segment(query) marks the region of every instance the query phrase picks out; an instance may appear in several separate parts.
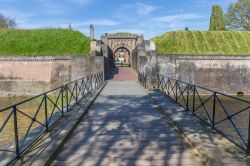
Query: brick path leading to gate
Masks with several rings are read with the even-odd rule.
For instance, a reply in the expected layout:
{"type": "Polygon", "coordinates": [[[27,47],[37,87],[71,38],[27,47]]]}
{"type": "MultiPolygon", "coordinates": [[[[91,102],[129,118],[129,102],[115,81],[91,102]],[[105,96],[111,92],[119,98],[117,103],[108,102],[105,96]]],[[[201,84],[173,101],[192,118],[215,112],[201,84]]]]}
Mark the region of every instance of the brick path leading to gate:
{"type": "Polygon", "coordinates": [[[135,71],[133,71],[133,69],[129,67],[116,67],[118,68],[114,69],[112,76],[111,74],[110,80],[115,81],[130,81],[137,80],[137,75],[135,71]]]}

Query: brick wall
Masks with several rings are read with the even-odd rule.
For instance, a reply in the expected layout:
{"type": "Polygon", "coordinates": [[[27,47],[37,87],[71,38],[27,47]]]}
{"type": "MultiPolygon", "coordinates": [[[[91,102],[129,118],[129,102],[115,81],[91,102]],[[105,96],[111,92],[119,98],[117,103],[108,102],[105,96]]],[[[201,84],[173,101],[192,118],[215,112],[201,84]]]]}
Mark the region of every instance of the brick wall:
{"type": "Polygon", "coordinates": [[[35,95],[59,86],[68,82],[75,80],[84,76],[98,72],[103,70],[103,57],[87,56],[59,56],[55,57],[12,57],[0,58],[0,96],[11,96],[15,95],[18,96],[35,95]]]}
{"type": "Polygon", "coordinates": [[[159,70],[160,74],[161,74],[176,78],[180,80],[212,89],[217,91],[222,92],[229,94],[235,94],[241,91],[245,93],[250,94],[250,56],[218,56],[214,55],[208,56],[203,56],[181,55],[160,55],[156,58],[158,59],[159,70]]]}

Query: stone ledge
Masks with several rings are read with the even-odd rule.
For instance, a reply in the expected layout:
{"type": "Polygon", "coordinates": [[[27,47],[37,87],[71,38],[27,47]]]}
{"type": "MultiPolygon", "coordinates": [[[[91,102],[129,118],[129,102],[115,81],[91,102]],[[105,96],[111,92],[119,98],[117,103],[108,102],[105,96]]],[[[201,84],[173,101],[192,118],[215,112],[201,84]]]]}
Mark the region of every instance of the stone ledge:
{"type": "Polygon", "coordinates": [[[208,165],[216,166],[231,165],[233,166],[238,165],[244,166],[245,165],[249,165],[250,161],[250,157],[246,156],[243,151],[236,146],[214,130],[187,111],[165,95],[159,91],[150,91],[149,95],[152,101],[157,105],[159,109],[165,116],[169,122],[176,126],[178,131],[181,135],[183,137],[183,141],[192,148],[195,153],[208,165]]]}
{"type": "Polygon", "coordinates": [[[50,165],[53,160],[57,155],[63,147],[63,146],[70,137],[75,128],[79,123],[83,117],[87,114],[88,110],[100,93],[105,86],[107,82],[105,82],[103,86],[100,88],[92,95],[87,99],[83,99],[80,103],[75,106],[73,110],[65,114],[65,117],[60,120],[49,132],[44,134],[35,144],[21,156],[21,158],[14,162],[12,165],[22,166],[39,165],[50,165]]]}

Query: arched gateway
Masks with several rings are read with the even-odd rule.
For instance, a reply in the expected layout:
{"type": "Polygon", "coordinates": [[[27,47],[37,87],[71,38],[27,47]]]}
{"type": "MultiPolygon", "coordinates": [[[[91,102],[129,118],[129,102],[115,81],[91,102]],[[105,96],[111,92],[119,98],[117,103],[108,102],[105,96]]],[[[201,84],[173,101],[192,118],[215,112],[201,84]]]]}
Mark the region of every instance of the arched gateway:
{"type": "Polygon", "coordinates": [[[143,35],[141,35],[130,33],[121,32],[119,33],[105,33],[105,34],[101,36],[101,42],[106,45],[108,46],[111,51],[111,56],[114,62],[114,63],[118,61],[119,61],[125,64],[130,64],[131,62],[132,57],[132,52],[136,47],[138,45],[142,43],[143,43],[144,39],[143,35]]]}

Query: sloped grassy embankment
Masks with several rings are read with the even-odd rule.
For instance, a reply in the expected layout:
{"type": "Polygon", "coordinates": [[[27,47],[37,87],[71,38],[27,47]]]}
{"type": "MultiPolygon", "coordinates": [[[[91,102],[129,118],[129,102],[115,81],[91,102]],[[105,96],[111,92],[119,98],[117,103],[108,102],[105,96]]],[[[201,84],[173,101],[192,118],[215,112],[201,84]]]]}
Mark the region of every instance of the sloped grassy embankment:
{"type": "Polygon", "coordinates": [[[174,32],[169,32],[157,37],[153,39],[156,43],[157,51],[158,54],[182,54],[205,55],[250,55],[250,31],[176,31],[174,32]]]}
{"type": "Polygon", "coordinates": [[[40,56],[69,55],[85,55],[90,53],[90,41],[88,37],[77,31],[70,30],[64,29],[37,29],[31,30],[9,29],[0,29],[0,56],[8,56],[12,55],[19,56],[40,56]]]}

